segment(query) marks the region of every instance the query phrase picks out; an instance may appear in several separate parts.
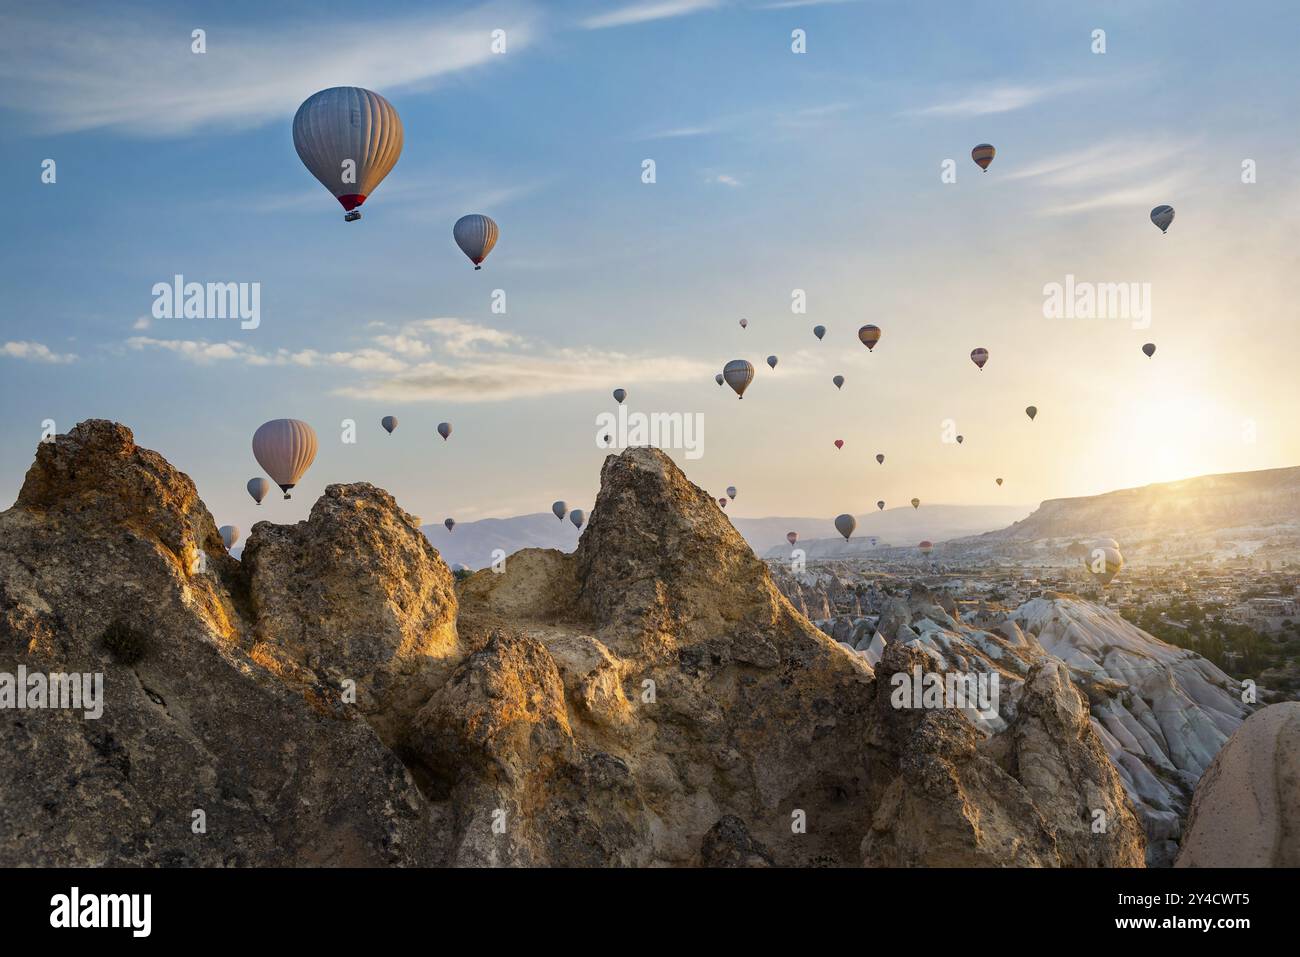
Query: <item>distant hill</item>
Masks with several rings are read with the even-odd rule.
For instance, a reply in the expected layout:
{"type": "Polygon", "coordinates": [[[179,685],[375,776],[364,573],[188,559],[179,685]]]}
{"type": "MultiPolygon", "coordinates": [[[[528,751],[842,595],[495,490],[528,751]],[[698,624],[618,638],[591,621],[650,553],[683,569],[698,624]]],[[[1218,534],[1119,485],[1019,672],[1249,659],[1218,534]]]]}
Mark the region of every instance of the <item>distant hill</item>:
{"type": "MultiPolygon", "coordinates": [[[[508,555],[527,547],[555,548],[568,552],[576,548],[578,532],[567,519],[559,522],[552,513],[536,513],[522,516],[462,522],[450,533],[442,524],[422,526],[423,531],[449,564],[460,564],[476,569],[491,565],[495,548],[508,555]]],[[[871,547],[872,537],[880,544],[913,545],[925,538],[936,542],[999,528],[1028,514],[1033,506],[964,506],[923,504],[919,510],[907,506],[857,515],[858,527],[848,548],[854,553],[871,547]]],[[[832,515],[818,518],[798,517],[737,518],[731,522],[759,556],[776,548],[787,548],[786,533],[797,531],[803,546],[825,555],[839,554],[844,542],[834,534],[832,515]]]]}
{"type": "Polygon", "coordinates": [[[1211,475],[1082,497],[1047,500],[1028,517],[999,530],[954,540],[944,548],[948,556],[982,554],[1027,558],[1039,556],[1043,549],[1059,551],[1066,541],[1114,538],[1127,560],[1139,556],[1154,560],[1227,559],[1245,557],[1260,561],[1290,561],[1300,558],[1300,467],[1211,475]]]}

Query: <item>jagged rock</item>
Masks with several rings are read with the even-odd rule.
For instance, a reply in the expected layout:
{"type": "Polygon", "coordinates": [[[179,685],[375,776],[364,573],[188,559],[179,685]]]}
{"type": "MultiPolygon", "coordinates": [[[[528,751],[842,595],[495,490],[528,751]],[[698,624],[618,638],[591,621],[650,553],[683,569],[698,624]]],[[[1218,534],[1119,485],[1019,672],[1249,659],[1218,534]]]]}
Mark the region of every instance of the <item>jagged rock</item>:
{"type": "Polygon", "coordinates": [[[254,524],[241,557],[255,619],[253,656],[288,680],[314,685],[322,695],[342,695],[346,680],[355,683],[357,708],[390,745],[459,658],[455,622],[457,602],[451,573],[420,530],[418,520],[399,508],[389,493],[366,483],[328,486],[305,520],[294,525],[254,524]]]}
{"type": "Polygon", "coordinates": [[[1004,732],[986,739],[954,709],[894,708],[888,676],[932,669],[932,661],[919,648],[888,643],[877,671],[875,735],[881,748],[892,757],[898,772],[875,806],[870,828],[861,845],[866,866],[1143,866],[1144,840],[1118,779],[1087,722],[1087,713],[1063,670],[1050,664],[1040,665],[1027,681],[1020,719],[1004,732]],[[1080,812],[1083,806],[1100,806],[1111,812],[1110,825],[1104,834],[1087,835],[1088,819],[1080,812]],[[1054,767],[1064,775],[1053,790],[1048,781],[1054,767]]]}
{"type": "Polygon", "coordinates": [[[725,815],[706,834],[701,845],[701,865],[706,867],[725,868],[764,867],[772,866],[774,862],[768,849],[753,838],[744,822],[734,815],[725,815]]]}
{"type": "Polygon", "coordinates": [[[155,453],[137,447],[128,428],[93,420],[41,447],[15,507],[0,514],[0,672],[103,673],[103,714],[96,720],[72,710],[0,710],[0,865],[378,865],[419,863],[428,857],[428,810],[405,769],[364,724],[341,709],[289,689],[247,653],[248,629],[239,610],[234,567],[191,481],[155,453]],[[129,656],[105,633],[115,622],[141,636],[129,656]]]}
{"type": "Polygon", "coordinates": [[[1175,867],[1300,867],[1300,702],[1285,702],[1267,706],[1245,720],[1214,759],[1196,789],[1185,833],[1175,867]]]}

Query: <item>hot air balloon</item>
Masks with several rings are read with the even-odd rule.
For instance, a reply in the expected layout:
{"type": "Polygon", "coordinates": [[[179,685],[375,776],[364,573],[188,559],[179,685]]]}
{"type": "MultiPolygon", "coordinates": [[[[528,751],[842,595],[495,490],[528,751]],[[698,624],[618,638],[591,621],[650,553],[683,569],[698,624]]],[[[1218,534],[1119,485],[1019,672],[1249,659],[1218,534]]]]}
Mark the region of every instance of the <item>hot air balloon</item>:
{"type": "Polygon", "coordinates": [[[568,511],[567,503],[561,500],[553,503],[551,507],[552,512],[556,516],[558,520],[563,520],[568,511]]]}
{"type": "Polygon", "coordinates": [[[832,380],[837,389],[842,389],[842,384],[843,386],[845,380],[843,375],[836,374],[832,380]]]}
{"type": "Polygon", "coordinates": [[[956,436],[956,442],[961,445],[964,441],[964,436],[960,434],[956,436]]]}
{"type": "Polygon", "coordinates": [[[813,328],[813,332],[819,341],[822,340],[826,332],[826,327],[822,325],[818,325],[813,328]]]}
{"type": "Polygon", "coordinates": [[[914,509],[919,508],[920,501],[918,497],[911,499],[911,503],[914,509]]]}
{"type": "Polygon", "coordinates": [[[612,394],[618,404],[622,404],[627,394],[625,389],[619,388],[614,390],[612,394]]]}
{"type": "Polygon", "coordinates": [[[778,361],[778,356],[773,355],[768,356],[766,361],[770,368],[775,369],[777,365],[778,361]]]}
{"type": "Polygon", "coordinates": [[[751,363],[742,359],[735,359],[727,363],[723,371],[724,379],[733,389],[741,400],[743,398],[743,394],[753,380],[755,372],[751,363]]]}
{"type": "Polygon", "coordinates": [[[996,151],[994,146],[990,144],[984,143],[978,145],[972,149],[971,155],[972,159],[983,171],[987,171],[987,169],[995,157],[996,151]]]}
{"type": "Polygon", "coordinates": [[[875,457],[877,462],[882,465],[885,457],[883,453],[878,453],[875,457]]]}
{"type": "Polygon", "coordinates": [[[1142,350],[1148,358],[1152,357],[1156,351],[1156,347],[1154,343],[1147,343],[1142,346],[1142,350]]]}
{"type": "Polygon", "coordinates": [[[995,479],[996,484],[1000,487],[1003,483],[1004,479],[1000,477],[995,479]]]}
{"type": "Polygon", "coordinates": [[[868,324],[861,327],[858,332],[858,336],[861,341],[871,352],[879,341],[882,335],[882,330],[877,326],[873,324],[868,324]]]}
{"type": "Polygon", "coordinates": [[[314,460],[318,448],[317,437],[310,425],[296,419],[277,419],[266,422],[257,429],[252,440],[253,453],[259,464],[283,491],[285,500],[291,497],[289,493],[314,460]]]}
{"type": "Polygon", "coordinates": [[[246,485],[248,492],[254,499],[259,506],[266,494],[270,491],[271,485],[265,478],[258,477],[249,480],[246,485]]]}
{"type": "Polygon", "coordinates": [[[1124,562],[1123,558],[1117,548],[1108,546],[1099,546],[1093,548],[1085,560],[1086,567],[1090,575],[1103,586],[1108,585],[1122,569],[1124,562]]]}
{"type": "Polygon", "coordinates": [[[929,554],[933,546],[932,542],[928,540],[924,540],[920,542],[918,547],[923,554],[929,554]]]}
{"type": "Polygon", "coordinates": [[[452,427],[450,423],[446,422],[438,423],[437,431],[444,440],[447,440],[452,431],[452,427]]]}
{"type": "Polygon", "coordinates": [[[717,501],[721,508],[725,509],[728,500],[724,497],[720,497],[717,501]]]}
{"type": "Polygon", "coordinates": [[[834,444],[837,449],[842,449],[845,440],[839,439],[834,440],[834,444]]]}
{"type": "Polygon", "coordinates": [[[835,518],[834,522],[835,528],[841,534],[847,542],[856,528],[856,520],[853,515],[845,513],[840,515],[835,518]]]}
{"type": "Polygon", "coordinates": [[[1025,411],[1027,415],[1032,421],[1036,416],[1038,409],[1033,405],[1026,407],[1025,411]]]}
{"type": "Polygon", "coordinates": [[[476,270],[480,270],[482,264],[495,245],[499,236],[498,225],[490,218],[481,214],[468,214],[458,219],[453,228],[453,238],[459,248],[474,264],[476,270]]]}
{"type": "Polygon", "coordinates": [[[585,514],[583,510],[579,509],[574,509],[569,514],[569,518],[571,522],[576,528],[580,529],[585,521],[585,514]]]}
{"type": "Polygon", "coordinates": [[[360,207],[396,164],[403,145],[403,128],[397,112],[385,98],[371,91],[355,87],[334,87],[315,93],[300,105],[293,122],[293,141],[298,155],[311,174],[334,195],[346,211],[345,221],[360,219],[360,207]]]}
{"type": "Polygon", "coordinates": [[[241,535],[240,529],[236,526],[230,525],[223,525],[218,530],[224,545],[228,551],[238,541],[241,535]]]}
{"type": "Polygon", "coordinates": [[[792,546],[797,542],[798,536],[797,532],[793,531],[789,531],[786,536],[788,543],[792,546]]]}
{"type": "Polygon", "coordinates": [[[382,418],[381,423],[382,427],[390,434],[394,431],[398,423],[397,417],[389,415],[382,418]]]}
{"type": "Polygon", "coordinates": [[[445,526],[449,532],[453,530],[456,524],[455,519],[448,517],[444,521],[445,526]]]}
{"type": "Polygon", "coordinates": [[[1175,217],[1175,212],[1173,207],[1168,205],[1160,205],[1151,210],[1150,217],[1153,224],[1160,228],[1163,234],[1167,232],[1175,217]]]}
{"type": "Polygon", "coordinates": [[[989,357],[989,353],[987,349],[980,347],[973,350],[970,355],[971,360],[975,363],[981,371],[989,357]]]}
{"type": "Polygon", "coordinates": [[[734,486],[729,486],[726,490],[726,494],[730,500],[735,500],[737,493],[737,488],[734,486]]]}
{"type": "Polygon", "coordinates": [[[747,319],[743,318],[739,320],[739,324],[743,330],[744,329],[747,328],[748,323],[747,319]]]}
{"type": "Polygon", "coordinates": [[[885,506],[885,501],[881,500],[876,503],[879,510],[884,510],[885,506]]]}
{"type": "Polygon", "coordinates": [[[718,386],[722,386],[725,382],[725,378],[723,373],[717,373],[715,376],[715,380],[718,386]]]}

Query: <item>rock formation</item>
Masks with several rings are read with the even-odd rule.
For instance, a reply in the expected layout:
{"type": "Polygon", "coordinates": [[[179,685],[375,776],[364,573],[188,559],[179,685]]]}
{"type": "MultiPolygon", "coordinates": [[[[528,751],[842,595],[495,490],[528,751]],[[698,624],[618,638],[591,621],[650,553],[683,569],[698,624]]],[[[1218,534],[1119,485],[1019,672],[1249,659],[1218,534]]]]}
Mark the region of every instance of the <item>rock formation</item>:
{"type": "MultiPolygon", "coordinates": [[[[40,448],[15,507],[0,515],[0,671],[102,671],[106,679],[103,718],[52,710],[0,712],[5,741],[0,792],[0,864],[353,864],[710,866],[939,864],[1140,867],[1144,838],[1067,670],[1042,662],[1026,670],[1014,715],[993,730],[950,708],[897,708],[890,699],[890,675],[914,666],[946,668],[918,648],[887,640],[879,668],[822,634],[789,604],[714,501],[658,450],[632,449],[605,461],[599,495],[576,554],[528,549],[464,582],[457,602],[446,567],[387,493],[366,485],[330,485],[306,521],[290,527],[255,525],[240,563],[228,557],[191,481],[111,422],[87,422],[40,448]]],[[[940,601],[926,602],[929,614],[951,623],[940,601]]]]}
{"type": "Polygon", "coordinates": [[[1284,702],[1263,708],[1242,724],[1215,758],[1196,789],[1185,837],[1176,862],[1177,867],[1300,867],[1300,702],[1284,702]]]}

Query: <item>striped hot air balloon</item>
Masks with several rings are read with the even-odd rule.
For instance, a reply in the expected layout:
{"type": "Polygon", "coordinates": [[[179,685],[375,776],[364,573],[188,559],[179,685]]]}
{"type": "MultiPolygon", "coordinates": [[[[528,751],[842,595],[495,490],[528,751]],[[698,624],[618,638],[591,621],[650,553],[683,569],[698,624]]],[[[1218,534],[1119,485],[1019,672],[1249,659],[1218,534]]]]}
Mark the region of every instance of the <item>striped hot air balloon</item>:
{"type": "Polygon", "coordinates": [[[293,122],[293,138],[296,151],[309,172],[336,197],[346,211],[345,221],[360,219],[359,207],[390,172],[400,156],[403,144],[403,128],[397,112],[385,98],[374,92],[356,87],[334,87],[315,93],[300,105],[293,122]]]}
{"type": "Polygon", "coordinates": [[[970,353],[970,358],[981,371],[989,357],[989,353],[987,349],[979,346],[970,353]]]}
{"type": "Polygon", "coordinates": [[[861,341],[871,352],[879,341],[882,335],[882,330],[877,326],[873,324],[868,324],[861,327],[858,332],[858,336],[861,341]]]}
{"type": "Polygon", "coordinates": [[[266,422],[257,429],[252,440],[253,453],[259,464],[282,490],[286,499],[290,498],[289,492],[314,461],[318,448],[317,436],[311,426],[302,421],[293,419],[277,419],[266,422]]]}
{"type": "Polygon", "coordinates": [[[972,160],[984,171],[986,171],[996,155],[995,147],[990,144],[984,143],[976,146],[972,149],[971,154],[972,160]]]}
{"type": "Polygon", "coordinates": [[[458,219],[453,228],[453,237],[460,250],[474,263],[476,271],[481,269],[481,265],[496,244],[499,234],[499,228],[491,218],[481,214],[468,214],[458,219]]]}
{"type": "Polygon", "coordinates": [[[754,376],[754,367],[747,360],[737,359],[729,361],[724,368],[723,373],[725,380],[737,394],[739,398],[743,399],[743,394],[753,380],[754,376]]]}
{"type": "Polygon", "coordinates": [[[1150,217],[1152,223],[1162,230],[1162,234],[1166,233],[1175,218],[1175,212],[1173,207],[1168,205],[1160,205],[1151,210],[1150,217]]]}

